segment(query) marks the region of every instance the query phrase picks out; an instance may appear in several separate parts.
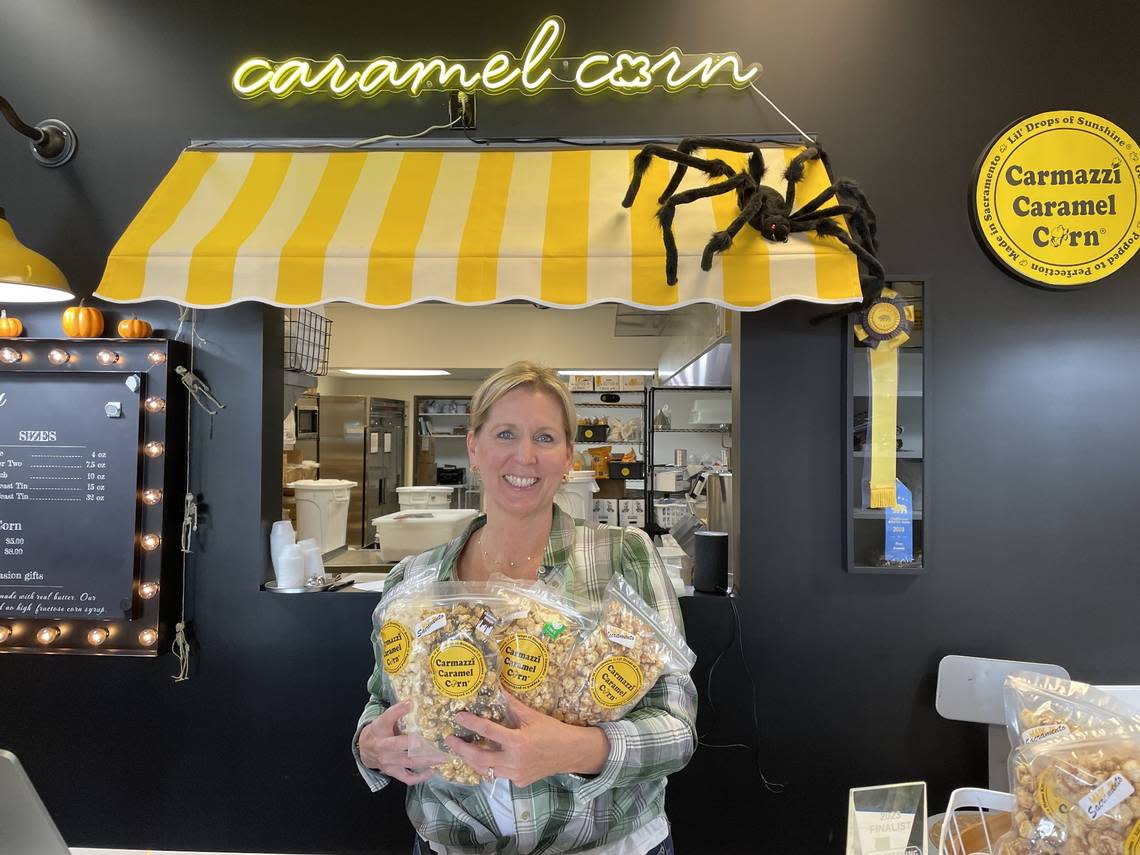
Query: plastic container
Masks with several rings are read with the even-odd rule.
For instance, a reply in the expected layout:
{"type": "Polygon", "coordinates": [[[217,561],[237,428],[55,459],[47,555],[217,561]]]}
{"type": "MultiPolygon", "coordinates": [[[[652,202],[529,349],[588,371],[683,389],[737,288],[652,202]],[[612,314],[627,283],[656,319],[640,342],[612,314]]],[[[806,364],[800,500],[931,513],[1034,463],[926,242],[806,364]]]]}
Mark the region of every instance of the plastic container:
{"type": "Polygon", "coordinates": [[[591,520],[592,506],[592,496],[600,489],[592,471],[571,471],[568,476],[568,480],[561,485],[554,498],[556,504],[577,521],[587,522],[591,520]]]}
{"type": "Polygon", "coordinates": [[[271,529],[270,542],[271,562],[276,575],[278,569],[280,556],[285,547],[296,543],[296,537],[291,521],[287,520],[274,521],[271,529]]]}
{"type": "Polygon", "coordinates": [[[478,510],[470,509],[427,508],[420,510],[404,510],[372,519],[380,549],[381,561],[397,561],[408,556],[417,554],[458,537],[478,514],[478,510]]]}
{"type": "Polygon", "coordinates": [[[687,506],[684,502],[672,501],[654,501],[654,513],[658,523],[663,528],[670,529],[680,521],[688,510],[687,506]]]}
{"type": "Polygon", "coordinates": [[[401,487],[397,488],[398,497],[401,510],[412,510],[434,508],[446,509],[450,507],[453,487],[449,486],[417,486],[415,487],[401,487]]]}
{"type": "Polygon", "coordinates": [[[306,580],[324,575],[324,569],[321,548],[315,539],[308,538],[298,542],[303,558],[304,579],[306,580]]]}
{"type": "Polygon", "coordinates": [[[275,571],[276,584],[279,589],[298,588],[303,587],[305,582],[303,551],[299,545],[291,544],[284,546],[279,556],[275,571]]]}
{"type": "Polygon", "coordinates": [[[323,554],[344,546],[346,542],[347,520],[351,489],[357,486],[356,482],[338,479],[299,480],[292,484],[295,494],[299,540],[311,538],[317,541],[323,554]]]}

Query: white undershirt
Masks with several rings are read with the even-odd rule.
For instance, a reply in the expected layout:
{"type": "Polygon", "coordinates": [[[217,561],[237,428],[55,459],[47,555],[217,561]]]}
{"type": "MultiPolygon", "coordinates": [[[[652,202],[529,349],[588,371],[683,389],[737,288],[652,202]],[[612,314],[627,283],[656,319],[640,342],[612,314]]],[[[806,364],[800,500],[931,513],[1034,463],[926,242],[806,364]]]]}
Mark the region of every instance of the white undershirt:
{"type": "MultiPolygon", "coordinates": [[[[665,815],[660,815],[620,840],[600,847],[582,851],[577,855],[644,855],[654,846],[664,841],[669,836],[669,827],[665,815]]],[[[516,835],[516,826],[510,784],[503,779],[492,783],[483,782],[479,785],[487,800],[501,836],[511,837],[516,835]]],[[[431,850],[438,855],[460,855],[459,850],[450,849],[442,844],[430,842],[431,850]]]]}

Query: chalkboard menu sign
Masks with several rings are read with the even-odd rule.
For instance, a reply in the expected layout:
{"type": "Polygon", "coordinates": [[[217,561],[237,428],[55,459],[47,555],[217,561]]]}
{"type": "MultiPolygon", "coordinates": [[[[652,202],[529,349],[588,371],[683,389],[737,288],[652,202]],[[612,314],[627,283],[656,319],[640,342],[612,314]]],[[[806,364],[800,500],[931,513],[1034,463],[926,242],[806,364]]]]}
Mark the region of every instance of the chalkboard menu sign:
{"type": "Polygon", "coordinates": [[[143,414],[140,404],[145,374],[111,371],[63,376],[43,373],[5,373],[0,380],[0,619],[67,620],[119,620],[130,617],[135,570],[140,440],[143,414]]]}

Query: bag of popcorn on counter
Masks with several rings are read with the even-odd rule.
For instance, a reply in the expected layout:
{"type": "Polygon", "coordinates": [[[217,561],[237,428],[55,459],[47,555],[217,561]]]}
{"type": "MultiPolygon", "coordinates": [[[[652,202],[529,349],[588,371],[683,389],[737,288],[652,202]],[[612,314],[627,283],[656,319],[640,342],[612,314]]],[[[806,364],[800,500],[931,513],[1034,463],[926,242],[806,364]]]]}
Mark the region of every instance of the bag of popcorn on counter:
{"type": "Polygon", "coordinates": [[[454,784],[473,786],[479,783],[482,775],[450,750],[445,741],[451,734],[472,744],[484,739],[459,725],[454,719],[457,712],[466,711],[500,724],[510,725],[503,688],[500,684],[500,658],[494,636],[506,603],[483,583],[437,582],[417,587],[411,596],[415,602],[410,655],[410,670],[406,697],[412,701],[409,760],[429,764],[442,779],[454,784]]]}
{"type": "Polygon", "coordinates": [[[581,640],[594,623],[587,613],[589,607],[539,582],[528,584],[504,577],[492,583],[491,588],[505,601],[504,612],[495,636],[502,666],[500,678],[504,689],[531,708],[548,715],[554,712],[562,683],[572,665],[573,655],[581,640]]]}
{"type": "Polygon", "coordinates": [[[576,648],[563,680],[553,716],[564,722],[577,725],[591,725],[621,719],[643,698],[662,674],[687,673],[695,663],[695,656],[688,647],[680,631],[647,604],[621,575],[617,574],[610,581],[602,602],[596,625],[576,648]]]}
{"type": "Polygon", "coordinates": [[[1009,762],[1011,789],[1016,801],[1010,833],[1001,839],[998,851],[1003,855],[1140,855],[1140,725],[1128,725],[1120,729],[1086,729],[1080,737],[1070,734],[1015,748],[1009,762]]]}
{"type": "Polygon", "coordinates": [[[1058,677],[1026,671],[1009,675],[1004,682],[1003,695],[1007,728],[1013,747],[1070,735],[1078,736],[1089,730],[1104,730],[1140,724],[1140,712],[1105,692],[1087,684],[1058,677]]]}

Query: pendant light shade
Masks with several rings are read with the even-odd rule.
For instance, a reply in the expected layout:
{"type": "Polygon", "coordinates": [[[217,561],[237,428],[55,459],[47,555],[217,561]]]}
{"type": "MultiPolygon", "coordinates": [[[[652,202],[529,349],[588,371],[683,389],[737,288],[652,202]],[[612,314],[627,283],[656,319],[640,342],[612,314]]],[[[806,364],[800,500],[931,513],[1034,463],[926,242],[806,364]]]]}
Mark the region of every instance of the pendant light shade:
{"type": "Polygon", "coordinates": [[[20,243],[4,215],[4,210],[0,207],[0,303],[21,303],[60,302],[72,300],[74,296],[62,271],[50,260],[20,243]]]}

